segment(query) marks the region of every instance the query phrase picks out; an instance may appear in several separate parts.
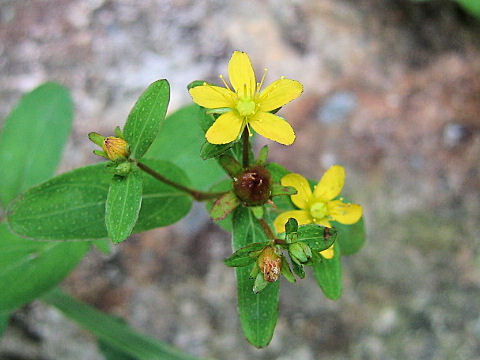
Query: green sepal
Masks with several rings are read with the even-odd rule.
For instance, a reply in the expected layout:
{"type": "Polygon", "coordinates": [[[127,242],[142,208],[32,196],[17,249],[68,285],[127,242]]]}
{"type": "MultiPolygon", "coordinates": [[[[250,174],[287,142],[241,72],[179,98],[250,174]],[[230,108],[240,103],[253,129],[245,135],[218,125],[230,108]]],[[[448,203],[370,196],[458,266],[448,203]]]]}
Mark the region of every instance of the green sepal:
{"type": "Polygon", "coordinates": [[[281,273],[285,278],[288,281],[292,283],[296,281],[296,280],[293,274],[287,261],[286,257],[282,256],[281,255],[282,262],[281,269],[281,273]]]}
{"type": "Polygon", "coordinates": [[[321,257],[321,261],[316,261],[313,266],[314,275],[318,284],[327,298],[334,300],[338,299],[341,295],[342,289],[342,279],[341,256],[341,248],[337,241],[334,245],[334,257],[331,259],[326,259],[319,255],[317,256],[321,257]]]}
{"type": "Polygon", "coordinates": [[[223,114],[233,110],[230,108],[216,108],[214,109],[210,109],[205,112],[208,114],[223,114]]]}
{"type": "Polygon", "coordinates": [[[289,245],[288,252],[292,259],[297,259],[300,263],[304,263],[308,260],[307,256],[304,251],[303,248],[299,242],[296,242],[289,245]]]}
{"type": "Polygon", "coordinates": [[[266,288],[269,283],[269,282],[264,279],[264,277],[263,273],[259,272],[256,277],[255,280],[252,290],[254,294],[257,294],[266,288]]]}
{"type": "Polygon", "coordinates": [[[230,267],[240,267],[248,265],[256,261],[256,256],[251,255],[259,252],[269,245],[269,242],[261,242],[259,243],[253,243],[245,246],[234,252],[228,259],[224,260],[225,264],[230,267]]]}
{"type": "Polygon", "coordinates": [[[265,165],[267,161],[268,157],[269,150],[268,145],[264,145],[260,150],[256,159],[255,162],[256,165],[265,165]]]}
{"type": "Polygon", "coordinates": [[[280,184],[274,183],[271,187],[271,197],[280,196],[284,195],[289,196],[297,194],[297,190],[293,187],[289,186],[284,186],[280,184]]]}
{"type": "Polygon", "coordinates": [[[110,160],[105,152],[101,150],[93,150],[93,154],[106,158],[108,160],[110,160]]]}
{"type": "Polygon", "coordinates": [[[296,219],[294,218],[289,218],[286,224],[285,225],[285,231],[286,235],[289,235],[293,233],[297,233],[298,229],[298,223],[296,219]]]}
{"type": "Polygon", "coordinates": [[[219,157],[218,160],[219,163],[228,175],[232,178],[233,178],[239,173],[242,171],[242,165],[234,158],[230,155],[224,154],[219,157]]]}
{"type": "Polygon", "coordinates": [[[218,221],[225,219],[233,210],[241,204],[241,202],[238,198],[233,191],[229,191],[218,198],[213,204],[209,212],[213,220],[218,221]]]}
{"type": "Polygon", "coordinates": [[[299,264],[298,259],[296,262],[294,257],[292,257],[292,263],[293,271],[298,277],[302,279],[305,278],[305,272],[304,267],[300,262],[299,264]]]}
{"type": "Polygon", "coordinates": [[[122,131],[120,127],[121,126],[116,126],[115,129],[115,136],[119,138],[124,139],[124,136],[122,131]]]}
{"type": "Polygon", "coordinates": [[[249,277],[252,279],[256,278],[256,277],[260,271],[260,269],[256,261],[255,261],[250,272],[250,273],[249,277]]]}

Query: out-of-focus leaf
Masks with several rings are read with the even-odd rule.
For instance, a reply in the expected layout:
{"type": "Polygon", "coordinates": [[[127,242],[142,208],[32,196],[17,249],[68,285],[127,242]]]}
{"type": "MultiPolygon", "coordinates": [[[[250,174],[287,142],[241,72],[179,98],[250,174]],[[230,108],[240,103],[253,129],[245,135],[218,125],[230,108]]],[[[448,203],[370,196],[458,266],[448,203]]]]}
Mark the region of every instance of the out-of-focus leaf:
{"type": "Polygon", "coordinates": [[[462,7],[473,15],[480,19],[480,1],[476,0],[457,0],[457,1],[462,7]]]}
{"type": "Polygon", "coordinates": [[[341,224],[337,222],[332,222],[332,226],[337,230],[337,241],[339,242],[342,253],[342,255],[351,255],[357,252],[361,249],[365,242],[366,237],[363,217],[356,223],[351,225],[347,225],[341,224]]]}
{"type": "Polygon", "coordinates": [[[187,354],[167,344],[157,341],[138,332],[129,326],[121,323],[118,319],[103,313],[63,293],[56,289],[43,296],[42,300],[61,311],[62,313],[92,333],[101,341],[107,344],[121,353],[129,355],[135,359],[142,360],[201,360],[198,358],[187,354]]]}
{"type": "Polygon", "coordinates": [[[0,287],[1,291],[0,302],[0,314],[5,312],[14,310],[38,297],[55,286],[72,271],[88,250],[90,246],[90,242],[49,242],[33,241],[20,238],[10,232],[5,224],[0,224],[0,287]]]}
{"type": "MultiPolygon", "coordinates": [[[[243,331],[248,341],[253,345],[259,348],[267,346],[272,338],[278,315],[279,287],[278,281],[271,283],[262,291],[256,294],[253,292],[254,280],[250,278],[250,269],[247,267],[235,268],[237,281],[238,311],[243,331]]],[[[233,214],[233,247],[235,251],[249,244],[257,242],[266,242],[268,240],[263,230],[249,209],[244,207],[238,207],[233,214]]]]}
{"type": "Polygon", "coordinates": [[[130,149],[131,157],[138,160],[143,156],[157,136],[166,113],[170,97],[170,88],[167,80],[163,79],[153,83],[147,88],[136,102],[129,115],[124,128],[124,132],[125,140],[130,144],[130,149]]]}
{"type": "Polygon", "coordinates": [[[67,89],[55,83],[45,83],[24,96],[7,118],[0,136],[0,163],[2,167],[0,174],[0,204],[5,206],[21,192],[32,186],[37,184],[52,176],[60,160],[63,148],[70,132],[73,113],[73,107],[71,97],[67,89]]]}

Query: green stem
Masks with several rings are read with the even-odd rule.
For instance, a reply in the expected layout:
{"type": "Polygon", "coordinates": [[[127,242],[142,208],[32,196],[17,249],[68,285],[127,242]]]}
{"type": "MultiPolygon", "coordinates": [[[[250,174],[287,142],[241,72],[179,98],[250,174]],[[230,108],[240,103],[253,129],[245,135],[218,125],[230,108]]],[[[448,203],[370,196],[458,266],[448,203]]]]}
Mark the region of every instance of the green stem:
{"type": "Polygon", "coordinates": [[[258,219],[259,222],[266,235],[269,240],[275,240],[275,237],[270,227],[264,219],[258,219]]]}
{"type": "Polygon", "coordinates": [[[246,125],[245,127],[242,134],[243,146],[243,153],[242,160],[243,168],[248,168],[249,164],[249,133],[246,125]]]}
{"type": "Polygon", "coordinates": [[[137,161],[136,163],[139,168],[153,177],[158,180],[177,189],[190,195],[197,201],[203,201],[217,198],[227,192],[203,192],[198,190],[192,189],[168,179],[143,163],[137,161]]]}

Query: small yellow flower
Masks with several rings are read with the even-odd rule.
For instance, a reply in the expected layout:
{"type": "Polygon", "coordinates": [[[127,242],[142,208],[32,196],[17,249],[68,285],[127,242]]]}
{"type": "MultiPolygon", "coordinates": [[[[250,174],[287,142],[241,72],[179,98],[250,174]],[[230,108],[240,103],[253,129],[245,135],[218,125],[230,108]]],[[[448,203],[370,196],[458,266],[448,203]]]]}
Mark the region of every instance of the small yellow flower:
{"type": "Polygon", "coordinates": [[[295,139],[295,134],[290,124],[280,117],[269,112],[282,106],[296,98],[302,93],[303,87],[300,82],[282,77],[268,86],[264,90],[260,91],[265,78],[266,71],[258,84],[248,55],[243,52],[235,51],[230,60],[228,66],[229,79],[232,85],[233,91],[221,75],[225,88],[207,84],[195,87],[189,90],[194,102],[201,106],[211,109],[228,109],[228,111],[219,116],[211,127],[207,130],[206,137],[207,141],[213,144],[224,144],[234,141],[239,137],[246,126],[251,135],[251,128],[261,135],[265,137],[285,145],[291,145],[295,139]]]}
{"type": "MultiPolygon", "coordinates": [[[[281,180],[282,186],[292,186],[297,190],[297,194],[291,196],[291,201],[301,210],[295,210],[287,211],[281,214],[275,219],[274,224],[275,228],[278,233],[286,231],[284,227],[289,218],[295,218],[299,225],[314,223],[327,227],[331,227],[330,221],[332,220],[344,224],[354,224],[362,217],[362,207],[357,204],[351,204],[345,203],[341,200],[334,200],[340,193],[344,185],[345,177],[345,171],[343,167],[338,165],[334,165],[329,168],[312,191],[308,182],[303,176],[295,173],[291,173],[284,176],[281,180]]],[[[320,253],[328,260],[334,256],[333,245],[320,253]]]]}

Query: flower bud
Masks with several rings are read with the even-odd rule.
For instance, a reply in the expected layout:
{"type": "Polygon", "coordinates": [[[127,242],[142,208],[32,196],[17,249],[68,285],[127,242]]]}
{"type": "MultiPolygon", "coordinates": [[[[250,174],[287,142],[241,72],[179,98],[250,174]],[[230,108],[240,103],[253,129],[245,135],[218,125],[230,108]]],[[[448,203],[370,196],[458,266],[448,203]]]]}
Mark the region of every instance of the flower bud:
{"type": "Polygon", "coordinates": [[[294,243],[290,244],[288,249],[289,253],[292,258],[297,260],[301,263],[304,263],[308,261],[308,258],[302,246],[299,242],[294,243]]]}
{"type": "Polygon", "coordinates": [[[102,147],[105,152],[110,160],[114,161],[119,159],[128,157],[129,153],[128,147],[128,143],[123,139],[116,137],[107,137],[104,141],[102,147]]]}
{"type": "Polygon", "coordinates": [[[256,206],[264,204],[269,200],[271,193],[271,177],[269,171],[261,166],[253,166],[235,176],[233,186],[236,194],[247,206],[256,206]]]}
{"type": "Polygon", "coordinates": [[[264,279],[269,282],[273,282],[278,279],[281,271],[282,261],[280,256],[276,252],[274,248],[268,245],[262,252],[257,259],[257,264],[260,270],[263,274],[264,279]]]}
{"type": "Polygon", "coordinates": [[[110,136],[111,137],[104,137],[96,132],[92,132],[88,134],[89,139],[96,144],[102,147],[104,154],[99,151],[94,151],[95,154],[102,156],[114,161],[127,158],[129,155],[129,145],[123,138],[110,136]]]}

